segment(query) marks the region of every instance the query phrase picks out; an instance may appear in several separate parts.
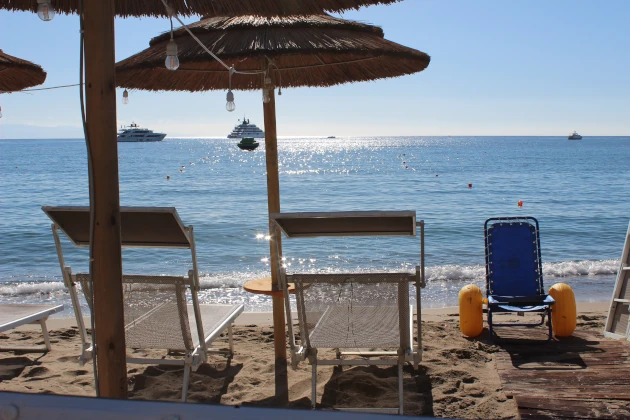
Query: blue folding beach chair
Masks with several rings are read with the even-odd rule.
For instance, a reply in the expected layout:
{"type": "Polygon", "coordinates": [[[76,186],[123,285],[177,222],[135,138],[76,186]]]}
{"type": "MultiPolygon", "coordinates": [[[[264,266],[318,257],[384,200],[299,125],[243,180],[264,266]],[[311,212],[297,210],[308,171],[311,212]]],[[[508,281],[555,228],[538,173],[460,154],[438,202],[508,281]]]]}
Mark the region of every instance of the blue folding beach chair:
{"type": "Polygon", "coordinates": [[[494,337],[493,326],[540,326],[544,324],[546,316],[549,332],[548,341],[552,338],[551,306],[555,303],[554,299],[544,292],[538,221],[532,217],[508,217],[504,218],[489,218],[484,224],[485,242],[486,272],[486,286],[488,302],[488,321],[490,337],[494,337]],[[493,324],[493,313],[516,312],[523,316],[525,312],[540,313],[541,317],[540,323],[521,323],[493,324]]]}

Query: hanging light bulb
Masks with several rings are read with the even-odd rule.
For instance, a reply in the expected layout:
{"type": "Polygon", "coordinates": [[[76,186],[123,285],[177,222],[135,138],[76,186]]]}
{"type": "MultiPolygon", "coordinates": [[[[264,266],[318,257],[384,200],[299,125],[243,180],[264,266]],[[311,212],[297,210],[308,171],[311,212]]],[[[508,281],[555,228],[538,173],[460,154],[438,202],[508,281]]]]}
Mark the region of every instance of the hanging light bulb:
{"type": "Polygon", "coordinates": [[[270,101],[269,89],[267,88],[263,88],[262,91],[263,103],[269,103],[270,101]]]}
{"type": "Polygon", "coordinates": [[[232,112],[235,110],[234,95],[232,91],[230,90],[228,90],[226,97],[226,101],[227,101],[226,105],[226,109],[228,112],[232,112]]]}
{"type": "Polygon", "coordinates": [[[125,89],[123,93],[122,102],[124,104],[128,104],[129,102],[129,95],[127,90],[125,89]]]}
{"type": "Polygon", "coordinates": [[[2,118],[1,106],[0,109],[0,118],[2,118]]]}
{"type": "Polygon", "coordinates": [[[39,18],[43,21],[49,21],[53,19],[55,15],[55,11],[51,4],[50,5],[50,0],[37,0],[38,5],[37,12],[39,18]]]}
{"type": "Polygon", "coordinates": [[[168,43],[166,47],[166,55],[167,55],[165,63],[166,68],[173,71],[177,70],[179,66],[178,51],[177,43],[172,39],[168,43]]]}

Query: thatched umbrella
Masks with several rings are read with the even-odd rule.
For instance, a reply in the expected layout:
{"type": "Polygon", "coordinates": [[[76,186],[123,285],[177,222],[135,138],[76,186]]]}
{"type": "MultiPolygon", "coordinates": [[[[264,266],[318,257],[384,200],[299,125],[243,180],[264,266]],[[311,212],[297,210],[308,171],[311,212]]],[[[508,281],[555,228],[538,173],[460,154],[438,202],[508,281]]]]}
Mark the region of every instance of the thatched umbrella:
{"type": "MultiPolygon", "coordinates": [[[[248,16],[208,18],[187,26],[194,35],[228,65],[233,65],[239,71],[268,71],[268,76],[273,77],[275,84],[284,87],[324,87],[350,82],[366,81],[409,74],[424,70],[431,60],[425,53],[385,40],[382,28],[324,15],[269,17],[248,16]]],[[[164,66],[165,50],[171,38],[170,31],[151,39],[149,48],[118,63],[116,73],[118,87],[158,91],[164,90],[192,92],[229,89],[229,71],[206,53],[182,27],[173,32],[173,38],[176,43],[180,65],[174,72],[164,66]]],[[[230,87],[237,90],[255,90],[264,88],[264,77],[259,73],[249,74],[233,74],[230,87]]]]}
{"type": "MultiPolygon", "coordinates": [[[[178,15],[188,16],[192,15],[211,16],[232,16],[249,14],[261,16],[270,16],[320,13],[324,11],[331,11],[340,12],[345,10],[356,9],[362,6],[377,4],[388,4],[397,2],[402,0],[168,0],[167,2],[178,15]]],[[[115,14],[121,17],[136,17],[140,16],[169,17],[161,0],[114,0],[115,14]]],[[[37,12],[41,0],[0,0],[0,8],[15,11],[28,11],[37,12]]],[[[54,9],[62,13],[77,13],[79,8],[79,0],[48,0],[54,9]]]]}
{"type": "Polygon", "coordinates": [[[0,0],[0,9],[15,11],[36,11],[42,20],[50,20],[54,15],[54,9],[62,13],[80,13],[85,55],[86,138],[90,177],[91,238],[90,245],[91,264],[90,271],[95,299],[93,316],[98,333],[95,337],[97,365],[97,388],[103,397],[126,398],[127,390],[126,351],[125,347],[120,228],[120,210],[117,142],[116,102],[114,17],[170,16],[171,12],[181,15],[215,15],[222,12],[238,15],[249,13],[260,15],[279,14],[304,14],[323,10],[338,11],[374,4],[388,4],[400,0],[0,0]],[[167,10],[163,3],[168,3],[171,10],[167,10]]]}
{"type": "Polygon", "coordinates": [[[0,48],[0,93],[7,92],[13,92],[18,91],[44,83],[46,76],[46,72],[39,66],[31,62],[6,54],[0,48]]]}
{"type": "MultiPolygon", "coordinates": [[[[201,91],[232,88],[244,90],[263,89],[264,111],[268,201],[269,213],[280,211],[275,103],[274,87],[320,87],[406,75],[424,70],[430,62],[428,54],[385,40],[381,28],[320,14],[316,15],[283,17],[266,17],[249,16],[208,18],[189,26],[189,30],[226,65],[234,67],[246,74],[233,74],[211,56],[182,28],[170,33],[163,34],[151,40],[149,48],[118,63],[116,73],[118,86],[132,89],[182,91],[201,91]],[[180,64],[176,71],[168,70],[164,64],[166,46],[171,42],[171,35],[177,47],[180,64]]],[[[286,352],[284,302],[282,297],[273,297],[276,368],[276,397],[286,398],[278,377],[286,374],[286,352]]],[[[277,263],[280,238],[270,232],[272,239],[270,245],[272,280],[272,287],[278,287],[277,263]]]]}

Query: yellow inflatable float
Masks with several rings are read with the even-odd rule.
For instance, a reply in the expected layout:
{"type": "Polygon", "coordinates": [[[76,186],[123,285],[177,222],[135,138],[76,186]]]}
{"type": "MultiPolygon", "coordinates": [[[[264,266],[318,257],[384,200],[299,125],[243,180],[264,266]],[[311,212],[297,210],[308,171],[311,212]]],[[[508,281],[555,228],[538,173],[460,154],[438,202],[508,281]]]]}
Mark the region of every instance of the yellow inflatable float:
{"type": "Polygon", "coordinates": [[[483,306],[482,308],[483,298],[482,293],[479,287],[475,285],[467,285],[462,288],[459,293],[459,313],[460,329],[463,334],[468,337],[475,337],[481,334],[483,330],[483,306]]]}
{"type": "Polygon", "coordinates": [[[558,337],[568,337],[573,333],[576,327],[576,316],[577,318],[576,304],[574,294],[570,286],[564,283],[555,283],[549,290],[548,294],[556,301],[552,308],[552,324],[554,335],[558,337]]]}

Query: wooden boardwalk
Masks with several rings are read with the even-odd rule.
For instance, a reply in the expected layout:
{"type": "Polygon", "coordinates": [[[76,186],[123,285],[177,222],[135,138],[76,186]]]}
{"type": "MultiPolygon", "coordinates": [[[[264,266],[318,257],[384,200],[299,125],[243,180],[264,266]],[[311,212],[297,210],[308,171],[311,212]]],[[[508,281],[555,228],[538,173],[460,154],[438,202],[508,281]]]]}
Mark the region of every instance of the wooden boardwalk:
{"type": "MultiPolygon", "coordinates": [[[[594,332],[577,332],[571,337],[546,343],[533,343],[524,337],[533,338],[525,332],[513,337],[521,340],[500,343],[501,351],[496,354],[497,368],[506,394],[515,398],[522,419],[550,418],[607,418],[611,419],[630,418],[630,343],[606,339],[594,332]]],[[[503,328],[500,334],[507,329],[503,328]]],[[[543,338],[535,334],[537,338],[543,338]]]]}

